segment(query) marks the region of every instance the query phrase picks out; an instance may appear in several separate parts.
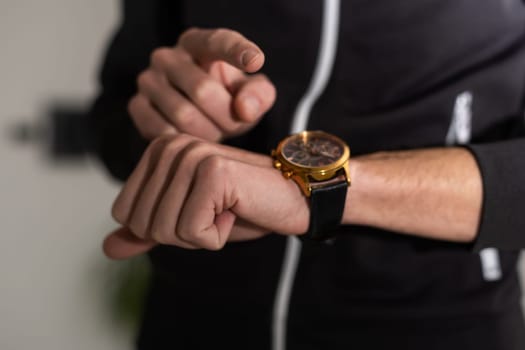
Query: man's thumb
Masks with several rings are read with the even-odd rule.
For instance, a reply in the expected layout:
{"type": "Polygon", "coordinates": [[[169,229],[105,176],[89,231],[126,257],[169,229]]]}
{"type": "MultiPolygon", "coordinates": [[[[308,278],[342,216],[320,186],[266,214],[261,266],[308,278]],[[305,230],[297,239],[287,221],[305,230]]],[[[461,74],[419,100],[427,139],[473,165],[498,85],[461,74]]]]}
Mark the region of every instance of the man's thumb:
{"type": "Polygon", "coordinates": [[[105,239],[103,243],[103,250],[106,256],[112,259],[127,259],[147,252],[157,245],[157,243],[153,241],[148,241],[138,238],[126,227],[122,227],[110,233],[105,239]]]}

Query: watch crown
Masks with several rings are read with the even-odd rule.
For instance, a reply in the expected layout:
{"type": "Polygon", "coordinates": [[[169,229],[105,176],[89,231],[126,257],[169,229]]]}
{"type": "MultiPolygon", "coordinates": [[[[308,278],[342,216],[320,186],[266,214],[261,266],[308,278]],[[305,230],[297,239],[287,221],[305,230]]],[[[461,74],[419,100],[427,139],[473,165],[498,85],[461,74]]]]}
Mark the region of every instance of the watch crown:
{"type": "Polygon", "coordinates": [[[285,171],[284,173],[283,171],[283,176],[288,179],[292,177],[293,173],[292,171],[285,171]]]}
{"type": "Polygon", "coordinates": [[[282,166],[282,163],[280,161],[276,160],[274,160],[273,164],[275,168],[280,170],[282,166]]]}

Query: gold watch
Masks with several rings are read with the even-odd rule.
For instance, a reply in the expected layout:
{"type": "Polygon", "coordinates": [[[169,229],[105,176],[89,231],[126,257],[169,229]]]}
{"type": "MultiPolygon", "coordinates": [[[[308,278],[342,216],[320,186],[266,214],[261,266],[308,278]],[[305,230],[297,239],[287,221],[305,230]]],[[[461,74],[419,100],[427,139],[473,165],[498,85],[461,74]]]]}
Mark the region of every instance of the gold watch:
{"type": "Polygon", "coordinates": [[[280,170],[285,178],[294,180],[300,188],[304,195],[310,199],[310,222],[308,232],[300,237],[316,240],[322,240],[334,237],[334,229],[340,225],[346,201],[347,190],[351,183],[349,169],[350,149],[346,143],[338,137],[322,131],[303,131],[303,132],[289,136],[280,142],[276,149],[272,151],[273,164],[275,168],[280,170]]]}

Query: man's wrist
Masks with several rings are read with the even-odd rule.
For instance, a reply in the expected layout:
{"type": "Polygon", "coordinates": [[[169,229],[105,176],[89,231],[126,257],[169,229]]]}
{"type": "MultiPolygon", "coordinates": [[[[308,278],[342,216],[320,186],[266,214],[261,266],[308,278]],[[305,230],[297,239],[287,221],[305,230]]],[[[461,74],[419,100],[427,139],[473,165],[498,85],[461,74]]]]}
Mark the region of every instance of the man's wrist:
{"type": "Polygon", "coordinates": [[[349,171],[351,175],[352,184],[348,189],[346,195],[346,199],[345,206],[342,218],[342,224],[346,225],[358,223],[358,207],[360,192],[362,189],[362,183],[360,183],[360,178],[359,174],[362,166],[363,166],[361,162],[358,158],[353,158],[349,163],[349,171]]]}

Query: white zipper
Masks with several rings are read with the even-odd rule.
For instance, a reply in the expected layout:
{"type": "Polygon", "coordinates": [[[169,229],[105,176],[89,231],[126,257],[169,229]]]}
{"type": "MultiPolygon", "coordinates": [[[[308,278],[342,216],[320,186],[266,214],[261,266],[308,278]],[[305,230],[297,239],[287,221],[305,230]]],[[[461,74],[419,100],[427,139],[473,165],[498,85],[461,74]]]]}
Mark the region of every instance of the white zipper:
{"type": "MultiPolygon", "coordinates": [[[[323,13],[320,42],[316,65],[310,85],[305,94],[299,102],[295,111],[290,132],[296,133],[306,130],[311,109],[326,87],[334,64],[337,48],[339,24],[340,0],[323,0],[323,13]]],[[[272,350],[286,350],[286,330],[290,298],[301,251],[301,242],[295,237],[291,236],[287,238],[280,278],[277,286],[273,309],[272,338],[272,350]]]]}

